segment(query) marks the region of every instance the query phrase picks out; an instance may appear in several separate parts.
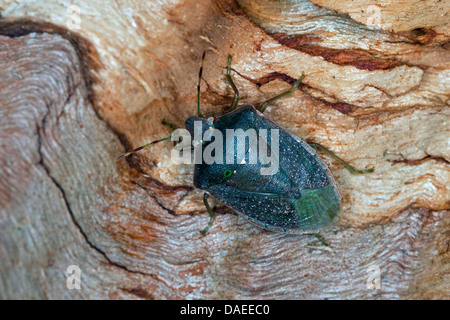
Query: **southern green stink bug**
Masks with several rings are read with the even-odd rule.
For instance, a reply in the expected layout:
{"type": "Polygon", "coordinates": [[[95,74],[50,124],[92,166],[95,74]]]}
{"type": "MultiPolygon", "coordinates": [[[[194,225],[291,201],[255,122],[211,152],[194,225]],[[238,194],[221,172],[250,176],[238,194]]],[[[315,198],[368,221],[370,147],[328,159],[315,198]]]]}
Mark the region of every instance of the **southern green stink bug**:
{"type": "MultiPolygon", "coordinates": [[[[354,174],[372,172],[374,169],[357,170],[325,148],[318,144],[306,142],[277,125],[263,114],[268,104],[292,93],[304,79],[304,75],[294,82],[291,89],[265,102],[259,107],[248,105],[238,108],[239,92],[231,77],[231,56],[228,57],[226,77],[234,92],[234,98],[229,112],[218,117],[203,118],[200,109],[200,88],[205,51],[202,56],[197,89],[197,116],[189,117],[184,124],[190,136],[201,136],[192,142],[194,149],[200,153],[208,151],[216,161],[196,162],[194,172],[194,186],[205,191],[203,201],[210,215],[209,225],[201,232],[205,234],[213,224],[216,214],[207,201],[211,195],[255,224],[272,231],[290,233],[306,233],[310,231],[321,239],[315,232],[321,228],[333,222],[338,214],[341,200],[334,178],[324,161],[315,152],[320,151],[338,161],[354,174]],[[270,150],[272,158],[278,164],[278,170],[274,170],[269,174],[262,172],[269,164],[261,157],[254,156],[254,152],[262,150],[261,140],[265,145],[266,150],[270,150]],[[247,133],[239,142],[236,135],[227,140],[229,131],[247,133]],[[253,136],[260,138],[258,144],[252,144],[244,138],[250,139],[252,135],[247,132],[256,132],[253,136]],[[226,140],[226,144],[218,144],[226,140]],[[277,144],[278,148],[272,148],[277,144]]],[[[128,156],[153,144],[172,138],[173,135],[147,144],[122,155],[118,159],[128,156]]]]}

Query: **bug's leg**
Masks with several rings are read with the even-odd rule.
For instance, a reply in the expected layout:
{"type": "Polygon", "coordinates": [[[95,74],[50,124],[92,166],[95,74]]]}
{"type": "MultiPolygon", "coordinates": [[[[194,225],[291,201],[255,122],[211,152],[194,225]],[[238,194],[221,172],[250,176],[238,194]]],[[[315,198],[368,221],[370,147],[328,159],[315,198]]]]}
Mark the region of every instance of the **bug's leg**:
{"type": "Polygon", "coordinates": [[[331,151],[321,145],[317,143],[308,142],[309,145],[317,151],[321,152],[325,154],[342,164],[350,173],[355,174],[359,174],[370,173],[374,171],[374,168],[365,169],[361,170],[353,168],[349,163],[339,157],[331,151]]]}
{"type": "Polygon", "coordinates": [[[259,107],[259,111],[263,113],[267,107],[269,103],[271,103],[281,98],[289,95],[294,92],[305,77],[305,76],[303,73],[302,75],[298,80],[294,82],[291,89],[276,96],[266,101],[259,107]]]}
{"type": "Polygon", "coordinates": [[[307,233],[304,235],[308,235],[316,237],[322,244],[323,246],[327,246],[328,248],[329,244],[326,241],[323,236],[322,236],[318,233],[307,233]]]}
{"type": "Polygon", "coordinates": [[[209,195],[205,193],[203,197],[203,201],[208,212],[210,216],[210,220],[207,227],[203,230],[200,232],[205,236],[209,229],[212,225],[215,219],[216,215],[216,214],[210,206],[208,202],[209,195]]]}
{"type": "Polygon", "coordinates": [[[166,126],[170,128],[174,131],[177,129],[178,129],[178,127],[172,123],[168,122],[164,119],[163,119],[161,123],[161,124],[166,126]]]}
{"type": "Polygon", "coordinates": [[[234,95],[234,99],[231,105],[231,110],[235,110],[237,106],[239,98],[239,92],[232,79],[231,74],[231,62],[232,58],[230,54],[228,57],[228,58],[227,70],[226,77],[235,94],[234,95]]]}

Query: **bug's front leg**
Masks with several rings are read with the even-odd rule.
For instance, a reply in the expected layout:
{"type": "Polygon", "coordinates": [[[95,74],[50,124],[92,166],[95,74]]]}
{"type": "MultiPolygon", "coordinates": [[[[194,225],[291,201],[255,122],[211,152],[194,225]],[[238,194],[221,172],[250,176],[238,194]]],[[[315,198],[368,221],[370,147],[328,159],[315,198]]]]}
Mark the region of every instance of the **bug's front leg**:
{"type": "Polygon", "coordinates": [[[216,217],[216,214],[210,206],[208,202],[209,195],[206,192],[203,197],[203,201],[208,212],[210,216],[210,220],[207,227],[203,230],[200,232],[205,236],[209,229],[212,225],[216,217]]]}
{"type": "Polygon", "coordinates": [[[325,154],[342,164],[350,173],[355,174],[359,174],[370,173],[374,171],[374,168],[364,169],[363,170],[357,169],[353,167],[347,162],[339,157],[331,151],[326,148],[320,144],[311,142],[307,142],[309,145],[317,151],[321,152],[325,154]]]}
{"type": "Polygon", "coordinates": [[[296,90],[299,85],[303,80],[305,77],[305,75],[303,73],[302,75],[299,79],[294,82],[291,88],[291,89],[276,96],[266,101],[260,106],[258,110],[263,113],[266,109],[268,105],[269,104],[275,101],[281,99],[279,98],[285,97],[291,94],[296,90]]]}
{"type": "Polygon", "coordinates": [[[228,56],[227,71],[226,76],[227,80],[232,88],[235,94],[234,93],[234,98],[232,104],[230,108],[231,110],[235,110],[237,106],[239,98],[239,92],[236,86],[233,81],[233,80],[231,76],[231,64],[232,56],[230,55],[228,56]]]}
{"type": "Polygon", "coordinates": [[[322,249],[328,251],[332,253],[335,253],[334,249],[328,244],[323,236],[318,233],[306,233],[303,235],[313,236],[319,240],[321,242],[322,246],[323,247],[311,247],[309,248],[313,248],[322,249]]]}
{"type": "Polygon", "coordinates": [[[170,128],[174,131],[179,128],[174,124],[169,122],[164,119],[161,122],[161,124],[170,128]]]}

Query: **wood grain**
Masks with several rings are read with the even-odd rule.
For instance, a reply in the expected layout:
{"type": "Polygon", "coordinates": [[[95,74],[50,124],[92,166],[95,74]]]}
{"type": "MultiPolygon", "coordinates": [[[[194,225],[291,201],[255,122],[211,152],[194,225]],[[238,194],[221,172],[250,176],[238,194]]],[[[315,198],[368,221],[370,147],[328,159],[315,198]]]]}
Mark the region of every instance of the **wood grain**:
{"type": "MultiPolygon", "coordinates": [[[[5,2],[0,23],[0,241],[0,298],[5,299],[243,299],[449,299],[450,153],[449,101],[450,57],[448,44],[437,41],[419,41],[414,34],[370,29],[338,12],[304,2],[296,11],[294,23],[262,1],[193,1],[140,1],[106,6],[98,2],[80,2],[80,29],[66,29],[71,13],[57,1],[25,1],[5,2]],[[204,115],[218,115],[226,111],[234,96],[224,77],[227,54],[233,54],[233,76],[241,94],[241,104],[258,104],[290,87],[288,82],[306,73],[304,83],[293,95],[270,106],[266,113],[276,122],[302,138],[321,143],[360,168],[375,167],[373,174],[352,176],[341,165],[326,158],[343,197],[339,223],[321,232],[336,253],[322,249],[313,237],[276,234],[256,228],[217,202],[219,216],[205,238],[198,231],[205,227],[209,218],[202,204],[202,193],[192,186],[192,165],[174,165],[170,159],[171,143],[161,143],[123,162],[114,161],[122,152],[170,134],[170,129],[160,123],[163,119],[179,126],[196,111],[196,86],[200,54],[207,49],[201,94],[204,115]],[[81,290],[69,290],[66,285],[67,266],[78,265],[82,271],[81,290]],[[381,289],[367,289],[368,267],[379,266],[381,274],[381,289]]],[[[415,20],[414,28],[429,27],[415,20]]],[[[436,13],[432,10],[423,12],[433,17],[436,13]]]]}

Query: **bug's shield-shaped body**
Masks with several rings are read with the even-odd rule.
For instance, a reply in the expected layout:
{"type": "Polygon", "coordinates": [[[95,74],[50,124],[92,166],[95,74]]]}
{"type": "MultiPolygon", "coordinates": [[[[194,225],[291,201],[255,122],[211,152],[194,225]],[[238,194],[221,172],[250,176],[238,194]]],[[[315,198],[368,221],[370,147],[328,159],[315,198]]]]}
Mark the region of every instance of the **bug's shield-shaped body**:
{"type": "MultiPolygon", "coordinates": [[[[281,128],[252,106],[248,105],[216,118],[213,127],[223,133],[223,142],[229,143],[226,139],[226,129],[243,130],[254,129],[257,133],[261,129],[265,129],[268,133],[266,142],[269,151],[271,147],[271,129],[277,129],[279,134],[278,169],[273,175],[261,174],[261,169],[268,166],[260,162],[259,156],[257,163],[250,164],[250,153],[257,151],[249,149],[249,143],[239,144],[234,144],[234,152],[236,161],[239,148],[244,148],[247,162],[227,164],[225,158],[226,152],[224,143],[223,158],[223,164],[215,163],[211,164],[201,163],[195,165],[194,178],[194,185],[210,194],[251,221],[265,228],[275,231],[291,233],[302,233],[308,230],[317,230],[333,221],[338,214],[341,199],[334,180],[327,166],[311,147],[301,139],[281,128]]],[[[186,129],[194,136],[194,121],[202,121],[202,129],[204,133],[209,127],[207,120],[196,117],[190,117],[186,122],[186,129]]],[[[203,151],[215,138],[210,141],[205,141],[200,145],[203,151]]]]}

